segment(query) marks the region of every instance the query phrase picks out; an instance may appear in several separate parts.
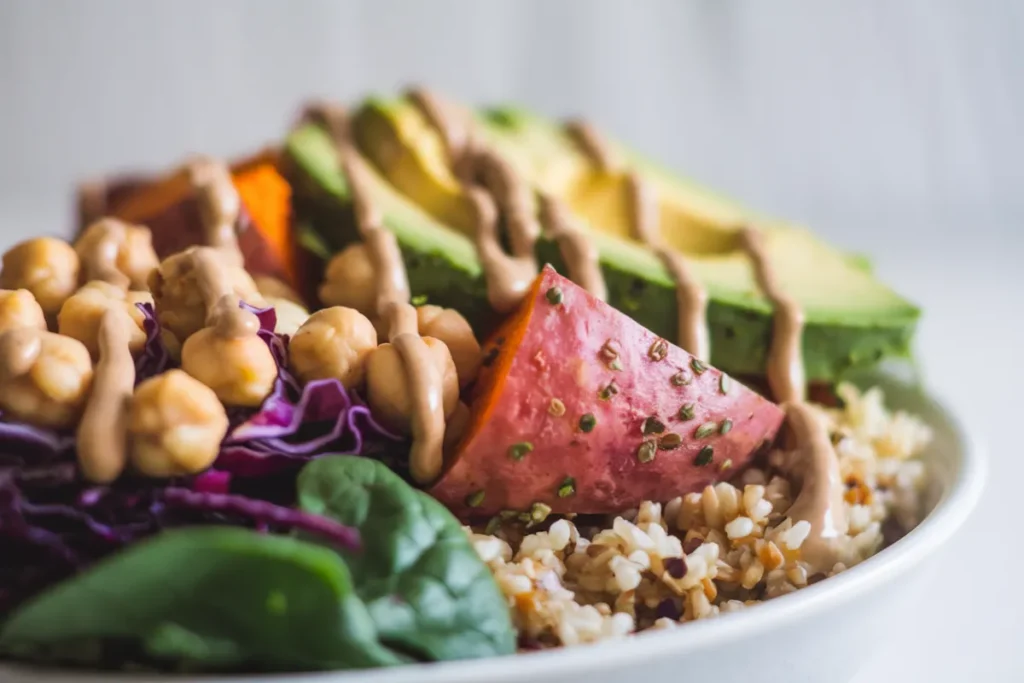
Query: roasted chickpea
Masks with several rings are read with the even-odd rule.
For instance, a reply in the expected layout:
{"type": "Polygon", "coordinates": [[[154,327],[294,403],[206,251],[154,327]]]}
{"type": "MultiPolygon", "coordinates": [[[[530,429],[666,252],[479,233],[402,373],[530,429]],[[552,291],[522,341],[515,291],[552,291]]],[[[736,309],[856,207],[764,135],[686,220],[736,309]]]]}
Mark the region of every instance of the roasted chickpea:
{"type": "Polygon", "coordinates": [[[133,303],[134,296],[130,298],[124,290],[106,282],[97,280],[88,283],[67,299],[61,308],[57,318],[60,334],[76,339],[84,344],[93,358],[97,358],[99,353],[98,342],[100,323],[105,312],[109,310],[121,311],[131,322],[129,348],[133,355],[140,353],[145,344],[144,315],[133,303]]]}
{"type": "Polygon", "coordinates": [[[456,367],[460,386],[464,387],[474,380],[478,373],[481,361],[481,348],[469,324],[461,314],[454,310],[426,304],[417,309],[418,331],[423,336],[433,337],[440,340],[448,347],[456,367]]]}
{"type": "Polygon", "coordinates": [[[289,349],[289,367],[301,381],[306,382],[318,379],[334,378],[339,380],[347,389],[362,386],[366,373],[366,359],[377,344],[377,334],[371,322],[361,313],[355,309],[337,306],[318,311],[311,315],[290,340],[289,349]]]}
{"type": "Polygon", "coordinates": [[[277,375],[277,366],[266,343],[256,335],[247,335],[235,337],[222,335],[214,328],[203,328],[189,337],[182,346],[181,357],[181,367],[187,373],[212,389],[221,402],[234,406],[258,407],[271,392],[277,375]]]}
{"type": "Polygon", "coordinates": [[[66,428],[75,424],[82,412],[93,377],[93,367],[89,352],[80,341],[36,328],[19,328],[0,333],[0,409],[25,422],[49,428],[66,428]]]}
{"type": "Polygon", "coordinates": [[[255,275],[253,279],[260,294],[267,300],[276,299],[280,300],[282,299],[290,301],[301,306],[304,305],[302,299],[294,289],[281,280],[271,276],[261,275],[255,275]]]}
{"type": "MultiPolygon", "coordinates": [[[[195,262],[189,250],[168,257],[149,276],[149,288],[153,294],[158,317],[162,325],[172,332],[179,341],[187,340],[189,336],[205,326],[207,310],[201,294],[195,267],[195,262]]],[[[242,267],[232,264],[225,258],[222,265],[230,281],[234,293],[238,299],[258,308],[266,307],[267,303],[257,290],[252,278],[242,267]]]]}
{"type": "MultiPolygon", "coordinates": [[[[400,352],[392,343],[386,343],[379,346],[370,354],[367,364],[367,400],[374,415],[384,426],[400,434],[410,434],[412,410],[410,379],[400,352]]],[[[442,375],[442,403],[445,416],[449,417],[458,405],[459,391],[457,373],[449,350],[443,343],[433,337],[424,337],[432,370],[442,375]]]]}
{"type": "Polygon", "coordinates": [[[149,273],[160,264],[154,250],[150,230],[144,226],[134,225],[112,218],[103,218],[91,224],[75,242],[75,250],[79,257],[84,279],[103,279],[113,282],[109,270],[113,269],[118,276],[119,283],[139,290],[146,289],[149,273]]]}
{"type": "Polygon", "coordinates": [[[210,467],[218,456],[220,445],[228,429],[229,424],[225,409],[212,389],[180,370],[174,369],[144,381],[136,388],[131,402],[128,424],[131,463],[138,472],[151,477],[168,477],[198,473],[210,467]]]}
{"type": "Polygon", "coordinates": [[[32,293],[47,316],[56,315],[63,303],[77,289],[79,274],[79,259],[73,248],[62,240],[50,237],[40,237],[21,242],[3,255],[0,276],[0,287],[7,289],[27,289],[32,293]]]}
{"type": "Polygon", "coordinates": [[[47,326],[44,313],[32,293],[25,289],[16,290],[0,290],[0,333],[9,329],[26,328],[32,328],[40,330],[46,330],[47,326]]]}
{"type": "Polygon", "coordinates": [[[291,300],[272,297],[267,297],[267,303],[274,307],[276,315],[276,325],[274,331],[278,334],[293,336],[306,321],[310,317],[310,313],[302,306],[291,300]]]}
{"type": "Polygon", "coordinates": [[[343,306],[353,308],[370,317],[375,317],[377,290],[375,270],[366,245],[354,242],[333,257],[326,268],[324,281],[319,290],[320,299],[326,306],[343,306]]]}

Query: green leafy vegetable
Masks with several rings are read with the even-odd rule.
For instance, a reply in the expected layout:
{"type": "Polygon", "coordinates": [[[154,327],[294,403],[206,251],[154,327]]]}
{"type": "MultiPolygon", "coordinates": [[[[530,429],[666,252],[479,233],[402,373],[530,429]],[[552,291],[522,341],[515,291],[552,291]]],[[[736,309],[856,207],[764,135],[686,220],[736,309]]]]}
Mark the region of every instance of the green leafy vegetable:
{"type": "Polygon", "coordinates": [[[52,657],[55,652],[86,652],[98,659],[103,643],[115,641],[138,644],[144,656],[188,668],[215,669],[251,668],[277,670],[358,668],[397,664],[405,660],[379,644],[372,619],[361,601],[354,595],[350,573],[334,552],[312,543],[230,527],[206,527],[167,532],[131,548],[62,583],[33,600],[14,613],[0,631],[0,653],[25,658],[52,657]]]}
{"type": "Polygon", "coordinates": [[[413,488],[379,462],[354,456],[323,457],[305,466],[298,481],[300,507],[308,512],[323,515],[360,530],[364,548],[358,553],[340,551],[350,569],[356,591],[366,605],[383,644],[421,658],[440,660],[509,654],[515,652],[515,637],[506,603],[487,566],[478,558],[458,520],[433,498],[413,488]]]}

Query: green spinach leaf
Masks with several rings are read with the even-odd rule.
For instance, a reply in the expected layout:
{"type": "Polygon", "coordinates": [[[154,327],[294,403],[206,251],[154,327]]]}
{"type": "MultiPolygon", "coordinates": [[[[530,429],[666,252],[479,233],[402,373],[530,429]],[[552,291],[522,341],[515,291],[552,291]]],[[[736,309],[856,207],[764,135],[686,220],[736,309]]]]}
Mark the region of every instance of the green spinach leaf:
{"type": "Polygon", "coordinates": [[[141,543],[52,588],[15,612],[0,629],[0,653],[32,659],[52,652],[101,651],[95,645],[113,641],[137,644],[146,656],[190,668],[210,669],[247,668],[279,670],[360,668],[396,664],[403,660],[379,643],[372,619],[354,591],[348,570],[336,554],[325,548],[292,538],[269,536],[238,528],[206,527],[167,532],[141,543]]]}
{"type": "Polygon", "coordinates": [[[515,652],[515,636],[506,602],[489,569],[477,556],[459,522],[444,506],[426,494],[411,487],[380,462],[354,456],[323,457],[305,466],[298,479],[299,505],[305,511],[330,517],[360,530],[364,548],[359,552],[341,551],[351,571],[356,592],[365,603],[382,641],[396,650],[435,660],[481,657],[515,652]]]}

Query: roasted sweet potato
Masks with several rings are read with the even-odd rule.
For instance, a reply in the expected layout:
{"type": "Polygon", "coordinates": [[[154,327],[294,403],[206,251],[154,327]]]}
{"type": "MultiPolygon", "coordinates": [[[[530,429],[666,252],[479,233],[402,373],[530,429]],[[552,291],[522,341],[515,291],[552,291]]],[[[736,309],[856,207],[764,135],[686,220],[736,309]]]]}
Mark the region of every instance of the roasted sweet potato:
{"type": "Polygon", "coordinates": [[[539,502],[560,513],[615,513],[635,506],[644,500],[665,501],[735,474],[776,435],[784,414],[775,404],[657,336],[548,268],[543,270],[523,305],[484,348],[489,366],[481,376],[473,402],[471,425],[431,493],[463,517],[526,509],[539,502]]]}
{"type": "MultiPolygon", "coordinates": [[[[160,258],[202,242],[203,231],[193,189],[185,169],[180,169],[161,178],[140,174],[120,176],[105,182],[84,184],[79,191],[79,230],[84,230],[92,220],[106,215],[145,225],[152,230],[154,248],[160,258]]],[[[275,155],[267,152],[232,165],[232,178],[242,200],[243,209],[239,221],[239,241],[247,269],[255,276],[269,276],[279,279],[292,287],[296,286],[296,259],[290,226],[290,186],[277,172],[275,155]]]]}

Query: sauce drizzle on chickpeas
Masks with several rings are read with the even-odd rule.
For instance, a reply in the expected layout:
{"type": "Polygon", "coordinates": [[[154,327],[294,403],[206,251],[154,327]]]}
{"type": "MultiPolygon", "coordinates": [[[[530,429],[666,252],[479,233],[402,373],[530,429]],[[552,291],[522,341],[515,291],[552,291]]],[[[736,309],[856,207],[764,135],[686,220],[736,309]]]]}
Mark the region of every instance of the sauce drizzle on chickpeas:
{"type": "Polygon", "coordinates": [[[237,225],[241,211],[241,198],[233,182],[229,168],[221,161],[205,158],[201,158],[188,163],[187,170],[191,181],[197,192],[196,196],[201,220],[204,228],[204,238],[207,245],[221,250],[233,265],[242,266],[244,261],[237,237],[237,225]]]}
{"type": "Polygon", "coordinates": [[[108,483],[114,481],[125,468],[127,461],[127,435],[128,411],[132,397],[135,378],[135,365],[129,348],[130,326],[134,324],[127,315],[113,309],[103,313],[99,331],[99,359],[95,366],[91,390],[77,430],[77,455],[80,468],[84,477],[93,483],[108,483]]]}
{"type": "MultiPolygon", "coordinates": [[[[412,443],[410,451],[410,471],[416,482],[427,483],[437,478],[443,466],[443,445],[446,426],[444,399],[444,374],[437,366],[427,344],[419,334],[416,310],[409,302],[410,296],[407,275],[395,235],[383,227],[379,210],[373,205],[367,184],[365,162],[350,143],[347,118],[342,109],[328,105],[308,107],[304,118],[317,121],[325,127],[334,141],[341,168],[351,188],[356,224],[373,264],[377,287],[376,314],[384,322],[390,344],[400,356],[408,389],[412,443]]],[[[374,391],[372,384],[369,388],[371,403],[374,391]]],[[[394,382],[401,382],[403,377],[394,377],[394,382]]]]}

